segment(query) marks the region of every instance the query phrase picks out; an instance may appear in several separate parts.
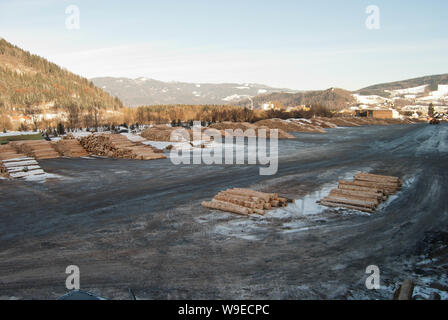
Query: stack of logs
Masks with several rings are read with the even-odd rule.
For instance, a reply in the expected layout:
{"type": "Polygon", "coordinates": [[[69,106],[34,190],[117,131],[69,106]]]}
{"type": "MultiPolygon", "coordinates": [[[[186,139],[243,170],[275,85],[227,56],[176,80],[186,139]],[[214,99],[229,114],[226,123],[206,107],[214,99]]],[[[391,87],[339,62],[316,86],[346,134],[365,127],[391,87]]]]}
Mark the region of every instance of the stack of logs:
{"type": "Polygon", "coordinates": [[[380,175],[364,173],[359,173],[354,176],[354,181],[339,181],[338,189],[333,189],[328,196],[319,201],[319,204],[330,207],[342,207],[371,213],[374,212],[381,202],[387,200],[388,196],[394,194],[400,189],[402,182],[398,177],[380,175]]]}
{"type": "Polygon", "coordinates": [[[81,145],[90,153],[100,156],[105,156],[115,158],[135,159],[144,160],[148,160],[163,159],[167,157],[154,147],[144,145],[140,143],[131,141],[124,136],[119,134],[93,134],[82,138],[80,140],[81,145]]]}
{"type": "Polygon", "coordinates": [[[213,199],[211,202],[202,201],[202,206],[207,208],[220,210],[237,214],[242,215],[256,214],[263,215],[265,214],[265,210],[269,210],[275,207],[285,207],[290,200],[286,198],[279,197],[277,193],[266,193],[250,190],[251,189],[234,188],[219,192],[213,199]]]}
{"type": "Polygon", "coordinates": [[[58,152],[61,156],[74,158],[81,157],[85,157],[89,155],[87,151],[83,148],[78,140],[74,139],[63,139],[53,144],[54,149],[58,152]]]}
{"type": "Polygon", "coordinates": [[[21,153],[18,153],[16,149],[11,146],[11,144],[7,144],[5,145],[0,145],[0,160],[6,160],[24,157],[25,155],[21,153]]]}
{"type": "Polygon", "coordinates": [[[0,176],[7,177],[9,177],[9,174],[5,166],[4,166],[2,161],[0,159],[0,176]]]}
{"type": "Polygon", "coordinates": [[[36,159],[52,159],[59,158],[60,154],[53,148],[52,143],[46,140],[28,140],[24,141],[19,141],[11,142],[10,144],[17,152],[36,159]]]}

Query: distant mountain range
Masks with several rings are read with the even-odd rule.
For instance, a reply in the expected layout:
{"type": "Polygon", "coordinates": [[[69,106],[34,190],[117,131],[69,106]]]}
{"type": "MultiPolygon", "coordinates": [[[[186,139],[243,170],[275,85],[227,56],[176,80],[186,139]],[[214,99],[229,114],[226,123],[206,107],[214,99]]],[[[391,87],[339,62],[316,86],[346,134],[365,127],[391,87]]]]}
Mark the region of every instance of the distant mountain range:
{"type": "Polygon", "coordinates": [[[261,107],[264,103],[273,102],[282,103],[285,107],[301,105],[319,104],[334,109],[342,109],[350,106],[364,104],[368,105],[383,104],[395,105],[430,104],[448,105],[448,74],[435,75],[370,86],[353,92],[337,88],[331,88],[326,90],[302,91],[271,87],[261,84],[245,84],[227,83],[219,84],[201,83],[167,82],[144,78],[131,79],[106,77],[88,80],[72,73],[38,56],[25,51],[0,38],[0,113],[5,110],[20,110],[24,108],[55,108],[64,110],[74,104],[82,109],[95,105],[105,108],[118,109],[125,105],[130,106],[153,105],[163,104],[167,105],[180,104],[213,104],[220,105],[227,104],[236,105],[261,107]]]}
{"type": "Polygon", "coordinates": [[[274,88],[260,84],[237,84],[233,83],[221,84],[173,82],[166,82],[144,78],[133,79],[108,77],[91,79],[94,84],[110,94],[117,96],[128,106],[133,106],[167,104],[215,104],[219,105],[226,104],[249,106],[254,105],[257,109],[266,103],[273,102],[280,103],[286,107],[301,105],[319,104],[330,108],[339,110],[351,106],[361,104],[391,104],[400,99],[401,104],[412,104],[416,98],[425,102],[444,94],[438,91],[440,85],[448,84],[448,74],[442,74],[388,83],[377,84],[353,92],[338,88],[332,88],[325,90],[301,91],[282,88],[274,88]]]}
{"type": "Polygon", "coordinates": [[[260,84],[249,84],[225,83],[221,84],[201,83],[169,82],[164,82],[152,79],[144,78],[131,79],[127,78],[123,78],[103,77],[90,79],[94,84],[103,90],[113,95],[120,97],[124,104],[130,106],[174,104],[235,104],[241,100],[245,100],[249,101],[249,97],[277,92],[289,92],[293,93],[298,91],[281,88],[274,88],[260,84]]]}

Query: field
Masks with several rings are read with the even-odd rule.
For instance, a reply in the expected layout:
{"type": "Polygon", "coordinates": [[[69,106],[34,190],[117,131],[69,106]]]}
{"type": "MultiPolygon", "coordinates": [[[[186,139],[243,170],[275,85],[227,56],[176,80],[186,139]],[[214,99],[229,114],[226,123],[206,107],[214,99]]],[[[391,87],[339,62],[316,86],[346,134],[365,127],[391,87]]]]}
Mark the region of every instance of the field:
{"type": "Polygon", "coordinates": [[[276,176],[260,176],[256,165],[173,165],[169,159],[150,161],[99,158],[43,160],[39,162],[44,171],[62,177],[43,184],[0,180],[0,298],[38,298],[55,299],[65,293],[65,270],[68,265],[79,265],[81,272],[81,288],[112,299],[129,299],[128,288],[132,288],[139,299],[391,299],[396,284],[411,277],[417,281],[417,292],[426,297],[430,287],[437,287],[443,298],[448,298],[447,261],[448,257],[446,227],[448,220],[447,192],[448,184],[448,125],[432,126],[426,124],[328,128],[326,133],[294,133],[295,139],[281,140],[279,144],[279,170],[276,176]],[[404,181],[403,189],[372,214],[322,207],[315,203],[335,186],[339,179],[351,177],[359,171],[398,176],[404,181]],[[286,197],[296,199],[295,204],[260,216],[244,217],[202,208],[200,202],[211,199],[218,191],[234,187],[245,187],[268,192],[279,192],[286,197]],[[366,268],[376,264],[381,270],[381,290],[367,290],[365,286],[366,268]]]}
{"type": "Polygon", "coordinates": [[[36,133],[36,134],[23,135],[19,135],[5,136],[0,135],[0,144],[4,144],[13,141],[33,140],[41,140],[43,139],[41,134],[40,133],[36,133]]]}

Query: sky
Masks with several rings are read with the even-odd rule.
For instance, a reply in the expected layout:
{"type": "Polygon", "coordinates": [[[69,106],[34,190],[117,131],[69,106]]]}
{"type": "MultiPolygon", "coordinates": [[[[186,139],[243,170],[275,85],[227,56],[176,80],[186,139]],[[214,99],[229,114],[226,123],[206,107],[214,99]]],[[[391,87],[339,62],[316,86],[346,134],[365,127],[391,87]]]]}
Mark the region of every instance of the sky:
{"type": "Polygon", "coordinates": [[[166,81],[178,81],[198,83],[259,83],[276,87],[304,90],[322,89],[337,87],[353,90],[378,83],[401,80],[426,75],[448,73],[448,0],[418,0],[314,0],[310,1],[290,0],[263,1],[245,0],[182,0],[125,0],[0,0],[0,37],[33,53],[41,56],[87,78],[106,76],[136,78],[143,77],[166,81]],[[71,9],[75,5],[80,15],[71,9]],[[372,5],[377,9],[366,11],[372,5]]]}

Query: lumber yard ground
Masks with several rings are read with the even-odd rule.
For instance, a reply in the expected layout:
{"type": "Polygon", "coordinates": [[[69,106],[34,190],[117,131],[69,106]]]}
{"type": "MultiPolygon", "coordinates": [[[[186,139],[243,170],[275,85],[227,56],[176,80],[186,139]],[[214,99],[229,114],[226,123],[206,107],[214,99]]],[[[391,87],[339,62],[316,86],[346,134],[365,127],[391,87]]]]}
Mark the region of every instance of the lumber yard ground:
{"type": "Polygon", "coordinates": [[[139,299],[391,299],[396,285],[409,277],[417,281],[416,293],[424,297],[436,289],[446,300],[448,292],[448,232],[448,125],[415,124],[328,129],[328,134],[296,133],[297,139],[279,141],[280,160],[278,173],[274,176],[260,176],[258,166],[190,165],[173,166],[169,159],[150,161],[115,159],[60,159],[39,161],[46,172],[58,175],[61,179],[42,184],[8,180],[0,180],[0,299],[55,299],[65,293],[65,270],[68,265],[78,265],[81,271],[81,288],[112,299],[129,299],[128,288],[132,288],[139,299]],[[321,198],[343,178],[348,178],[361,171],[397,176],[404,180],[403,189],[373,214],[337,210],[319,206],[314,202],[321,198]],[[278,192],[284,196],[300,200],[288,208],[249,218],[201,208],[201,202],[210,199],[221,190],[232,187],[247,187],[266,192],[278,192]],[[381,270],[381,290],[367,290],[365,286],[366,268],[376,264],[381,270]]]}

